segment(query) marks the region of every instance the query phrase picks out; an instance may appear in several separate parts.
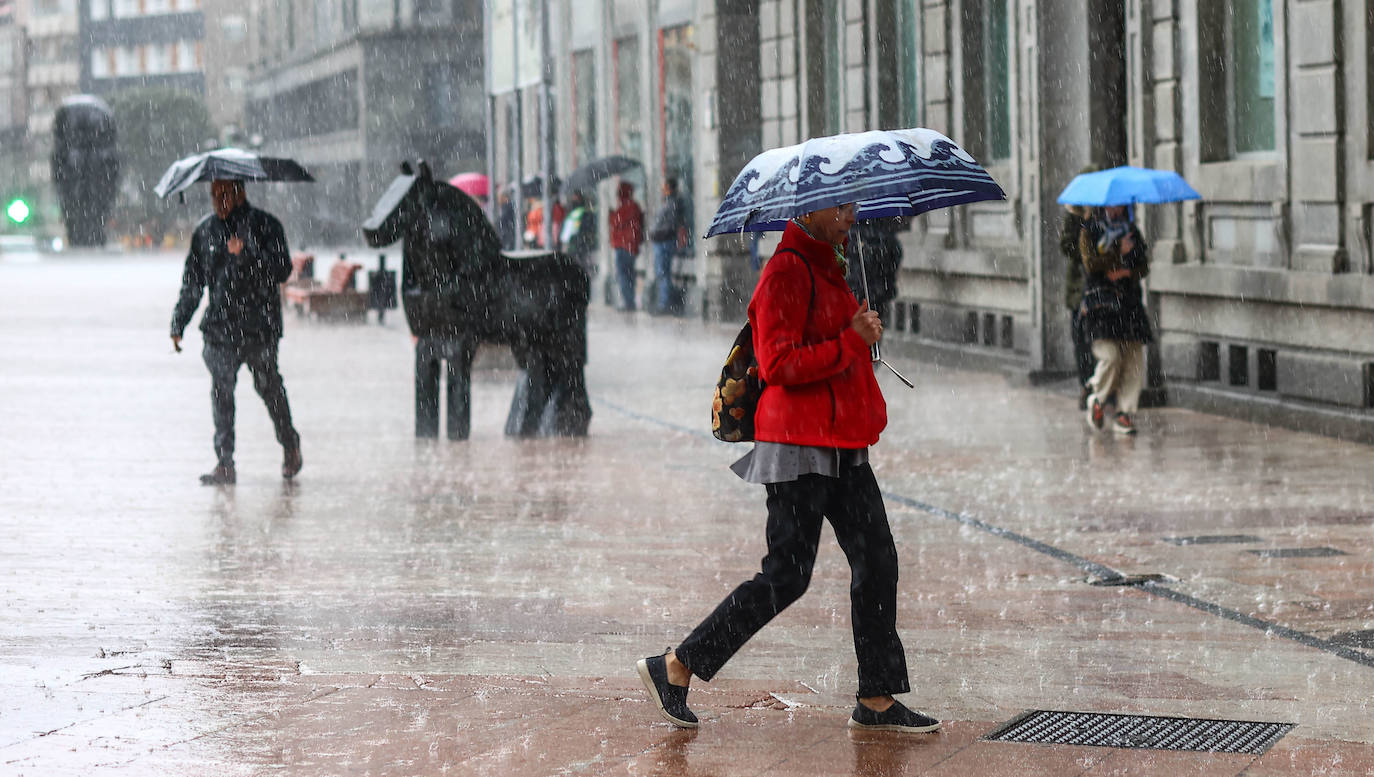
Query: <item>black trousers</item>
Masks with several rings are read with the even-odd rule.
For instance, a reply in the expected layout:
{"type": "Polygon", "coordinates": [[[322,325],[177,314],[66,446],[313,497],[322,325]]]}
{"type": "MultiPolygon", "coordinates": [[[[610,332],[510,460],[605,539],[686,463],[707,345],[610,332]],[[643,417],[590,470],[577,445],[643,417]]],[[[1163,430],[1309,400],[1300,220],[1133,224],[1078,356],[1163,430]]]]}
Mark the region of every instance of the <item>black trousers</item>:
{"type": "Polygon", "coordinates": [[[421,337],[416,344],[415,391],[416,424],[415,431],[416,437],[437,437],[439,432],[440,412],[439,406],[441,363],[446,364],[446,380],[447,438],[453,440],[467,439],[470,435],[471,411],[471,368],[476,348],[475,342],[468,338],[421,337]]]}
{"type": "Polygon", "coordinates": [[[1080,388],[1085,385],[1092,376],[1096,365],[1096,359],[1092,352],[1092,343],[1085,330],[1086,317],[1082,312],[1081,305],[1073,310],[1071,320],[1071,334],[1073,345],[1075,362],[1078,378],[1078,384],[1080,388]]]}
{"type": "Polygon", "coordinates": [[[203,349],[203,358],[212,377],[212,409],[215,427],[214,446],[219,464],[232,467],[234,462],[235,440],[235,390],[239,368],[246,364],[250,371],[255,389],[264,402],[274,426],[277,440],[285,448],[299,447],[299,436],[293,426],[287,396],[277,363],[277,342],[270,341],[234,345],[206,342],[203,349]]]}
{"type": "Polygon", "coordinates": [[[904,651],[896,627],[898,567],[896,551],[879,489],[869,464],[844,470],[839,478],[807,474],[795,481],[767,485],[767,554],[762,561],[762,569],[753,579],[739,585],[676,649],[676,656],[698,677],[708,681],[762,627],[800,597],[809,585],[816,556],[823,519],[829,519],[851,569],[851,620],[858,667],[858,697],[905,693],[910,690],[904,651]]]}

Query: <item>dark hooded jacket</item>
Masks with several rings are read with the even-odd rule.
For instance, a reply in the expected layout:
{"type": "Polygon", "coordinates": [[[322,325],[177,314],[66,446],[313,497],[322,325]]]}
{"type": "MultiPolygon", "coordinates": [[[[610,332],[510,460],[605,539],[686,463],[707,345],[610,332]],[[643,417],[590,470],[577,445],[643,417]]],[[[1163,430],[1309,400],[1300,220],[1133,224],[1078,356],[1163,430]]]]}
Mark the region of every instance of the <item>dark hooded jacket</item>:
{"type": "Polygon", "coordinates": [[[254,208],[245,201],[222,220],[214,214],[205,217],[194,230],[184,268],[180,297],[175,307],[170,334],[181,337],[208,286],[208,301],[200,326],[206,342],[222,345],[235,345],[273,341],[281,338],[283,329],[279,285],[289,277],[292,268],[285,234],[280,222],[267,212],[254,208]],[[244,243],[239,255],[229,253],[228,240],[236,234],[244,243]]]}
{"type": "Polygon", "coordinates": [[[1079,232],[1079,248],[1085,272],[1084,306],[1086,310],[1084,328],[1089,340],[1105,339],[1149,343],[1153,340],[1152,330],[1144,303],[1141,279],[1150,274],[1148,248],[1142,235],[1133,223],[1110,224],[1099,217],[1085,221],[1079,232]],[[1120,251],[1121,237],[1124,233],[1131,235],[1135,247],[1123,256],[1120,251]],[[1130,269],[1133,275],[1114,281],[1108,278],[1107,273],[1118,269],[1130,269]]]}

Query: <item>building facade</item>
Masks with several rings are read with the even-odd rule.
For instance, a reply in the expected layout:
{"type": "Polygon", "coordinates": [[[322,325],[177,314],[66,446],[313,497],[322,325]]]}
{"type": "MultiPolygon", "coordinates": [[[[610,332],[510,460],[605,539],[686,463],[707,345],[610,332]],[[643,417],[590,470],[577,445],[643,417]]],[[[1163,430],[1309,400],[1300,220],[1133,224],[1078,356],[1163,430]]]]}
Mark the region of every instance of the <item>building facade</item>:
{"type": "MultiPolygon", "coordinates": [[[[1056,195],[1083,167],[1128,164],[1177,170],[1203,194],[1202,201],[1139,208],[1136,215],[1153,247],[1148,299],[1159,337],[1149,356],[1153,397],[1169,402],[1374,442],[1374,93],[1371,89],[1374,0],[836,0],[549,0],[554,171],[567,171],[592,154],[624,153],[643,159],[641,193],[653,209],[662,177],[678,172],[688,180],[699,234],[737,171],[757,151],[829,133],[921,125],[947,133],[983,163],[1007,191],[1007,199],[923,215],[905,232],[899,299],[887,336],[927,353],[1003,371],[1021,381],[1057,380],[1072,373],[1056,195]]],[[[746,241],[730,237],[696,242],[681,271],[692,281],[691,308],[710,317],[739,318],[754,284],[746,241]]],[[[494,171],[505,182],[539,169],[539,98],[528,88],[492,95],[494,171]]]]}
{"type": "Polygon", "coordinates": [[[482,95],[482,17],[480,0],[334,0],[330,2],[288,0],[257,16],[246,111],[246,132],[261,139],[263,151],[295,158],[311,170],[318,183],[293,188],[284,205],[309,242],[353,242],[373,203],[398,173],[401,161],[424,158],[444,178],[463,171],[485,169],[484,101],[482,95]]]}
{"type": "Polygon", "coordinates": [[[83,92],[108,97],[126,89],[141,87],[164,87],[204,94],[206,90],[204,41],[205,21],[200,0],[82,0],[80,83],[83,92]]]}

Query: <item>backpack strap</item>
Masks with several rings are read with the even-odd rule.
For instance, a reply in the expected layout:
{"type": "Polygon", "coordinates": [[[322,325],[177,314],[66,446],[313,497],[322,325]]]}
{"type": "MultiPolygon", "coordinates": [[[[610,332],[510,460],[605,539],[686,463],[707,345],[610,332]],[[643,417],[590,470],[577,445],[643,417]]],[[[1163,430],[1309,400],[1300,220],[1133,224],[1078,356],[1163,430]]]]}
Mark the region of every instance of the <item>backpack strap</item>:
{"type": "Polygon", "coordinates": [[[789,248],[782,248],[777,253],[789,253],[794,255],[801,261],[808,272],[811,282],[811,294],[808,303],[808,316],[814,300],[816,290],[814,272],[805,258],[800,252],[795,249],[789,248]]]}

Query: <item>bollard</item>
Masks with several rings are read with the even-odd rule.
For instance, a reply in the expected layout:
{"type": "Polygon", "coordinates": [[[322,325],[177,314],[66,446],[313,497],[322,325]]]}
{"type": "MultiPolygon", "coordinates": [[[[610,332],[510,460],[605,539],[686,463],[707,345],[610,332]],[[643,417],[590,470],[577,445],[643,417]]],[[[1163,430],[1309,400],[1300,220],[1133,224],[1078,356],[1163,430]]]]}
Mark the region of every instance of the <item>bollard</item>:
{"type": "Polygon", "coordinates": [[[378,324],[384,324],[385,310],[397,307],[397,296],[395,272],[386,269],[386,254],[379,254],[378,270],[369,273],[368,308],[378,310],[378,324]]]}

